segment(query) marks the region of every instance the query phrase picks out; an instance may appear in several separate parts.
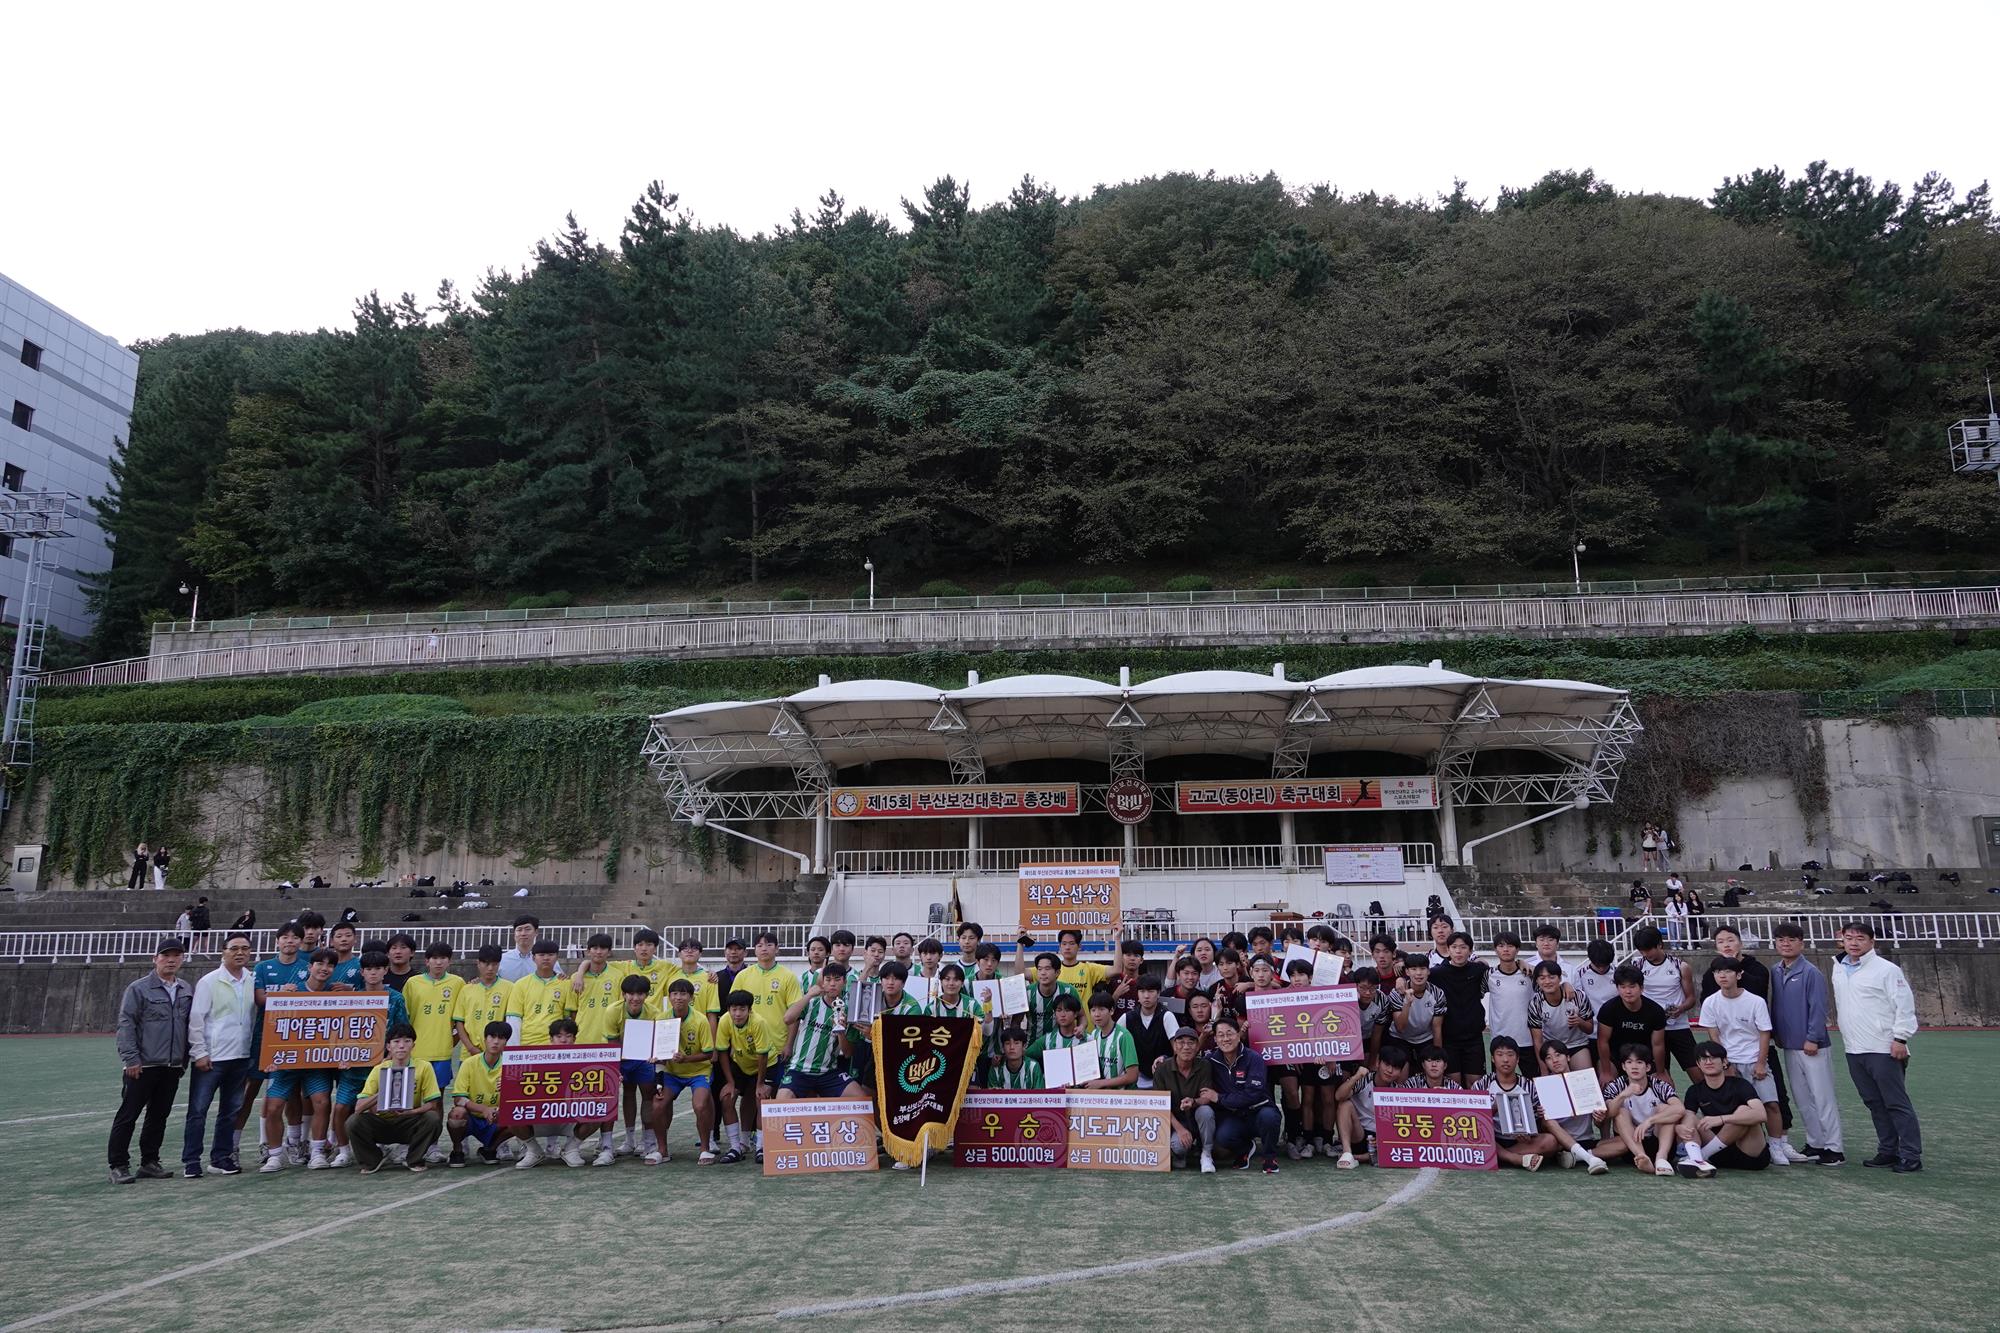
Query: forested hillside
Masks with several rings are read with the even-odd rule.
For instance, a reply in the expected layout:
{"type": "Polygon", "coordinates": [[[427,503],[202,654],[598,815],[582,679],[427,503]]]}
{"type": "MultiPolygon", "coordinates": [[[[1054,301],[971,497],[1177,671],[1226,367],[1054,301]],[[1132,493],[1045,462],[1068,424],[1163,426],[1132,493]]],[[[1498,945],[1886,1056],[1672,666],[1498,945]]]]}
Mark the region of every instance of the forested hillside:
{"type": "Polygon", "coordinates": [[[144,345],[132,439],[103,512],[118,561],[101,588],[97,656],[128,652],[183,578],[202,584],[205,610],[439,600],[471,594],[773,578],[876,561],[888,573],[958,575],[1060,561],[1420,558],[1449,564],[1562,562],[1574,536],[1609,556],[1692,563],[1808,554],[1991,553],[2000,534],[2000,498],[1945,471],[1943,426],[1984,407],[1980,376],[2000,359],[2000,245],[1984,184],[1963,194],[1933,177],[1905,190],[1814,164],[1797,177],[1772,168],[1725,180],[1708,200],[1620,194],[1588,173],[1560,173],[1487,202],[1456,193],[1429,203],[1180,174],[1064,198],[1029,179],[986,210],[947,177],[891,218],[847,208],[835,192],[768,236],[700,226],[662,184],[648,187],[614,239],[565,226],[518,272],[490,272],[474,291],[359,300],[352,330],[306,334],[213,333],[144,345]]]}

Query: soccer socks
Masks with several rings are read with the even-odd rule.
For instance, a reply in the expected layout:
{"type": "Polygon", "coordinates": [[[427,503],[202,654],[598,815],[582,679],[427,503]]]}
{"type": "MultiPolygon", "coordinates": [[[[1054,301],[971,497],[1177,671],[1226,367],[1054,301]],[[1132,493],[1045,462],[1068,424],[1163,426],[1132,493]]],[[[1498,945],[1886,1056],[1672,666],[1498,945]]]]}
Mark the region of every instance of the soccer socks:
{"type": "Polygon", "coordinates": [[[1703,1160],[1727,1146],[1722,1138],[1718,1136],[1710,1139],[1697,1150],[1690,1144],[1690,1152],[1703,1160]]]}

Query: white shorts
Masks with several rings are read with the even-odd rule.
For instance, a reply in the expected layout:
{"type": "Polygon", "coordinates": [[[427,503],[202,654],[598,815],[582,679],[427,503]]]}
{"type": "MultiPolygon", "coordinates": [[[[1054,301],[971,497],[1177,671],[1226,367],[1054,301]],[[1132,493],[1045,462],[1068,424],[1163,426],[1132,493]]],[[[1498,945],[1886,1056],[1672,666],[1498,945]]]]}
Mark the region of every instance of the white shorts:
{"type": "Polygon", "coordinates": [[[1759,1099],[1768,1105],[1777,1103],[1778,1098],[1775,1079],[1768,1074],[1760,1079],[1752,1077],[1746,1070],[1743,1076],[1751,1083],[1759,1099]]]}

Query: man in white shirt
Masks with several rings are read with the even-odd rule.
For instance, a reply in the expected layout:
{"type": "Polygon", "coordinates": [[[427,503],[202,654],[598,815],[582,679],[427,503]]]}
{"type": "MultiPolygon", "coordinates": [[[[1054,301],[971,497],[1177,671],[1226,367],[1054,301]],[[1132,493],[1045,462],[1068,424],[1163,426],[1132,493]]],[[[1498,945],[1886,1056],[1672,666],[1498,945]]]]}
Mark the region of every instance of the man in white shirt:
{"type": "Polygon", "coordinates": [[[1835,1008],[1851,1077],[1874,1122],[1878,1138],[1877,1154],[1863,1163],[1869,1167],[1891,1167],[1900,1175],[1922,1170],[1920,1126],[1905,1086],[1905,1072],[1910,1055],[1908,1043],[1917,1029],[1913,995],[1901,969],[1875,952],[1873,927],[1858,919],[1842,927],[1843,955],[1831,969],[1835,1008]]]}
{"type": "MultiPolygon", "coordinates": [[[[516,944],[514,948],[503,953],[499,973],[501,979],[511,983],[536,972],[533,954],[535,944],[539,936],[539,918],[530,914],[523,914],[515,919],[513,926],[516,944]]],[[[563,975],[559,962],[553,971],[556,976],[563,975]]]]}
{"type": "Polygon", "coordinates": [[[1741,987],[1742,969],[1741,959],[1718,957],[1712,969],[1719,989],[1702,1003],[1697,1021],[1723,1047],[1735,1074],[1748,1080],[1765,1109],[1772,1165],[1782,1166],[1812,1160],[1789,1151],[1784,1140],[1782,1123],[1769,1061],[1772,1026],[1766,1001],[1741,987]]]}
{"type": "Polygon", "coordinates": [[[184,1130],[182,1175],[189,1179],[200,1178],[208,1112],[218,1093],[221,1097],[208,1164],[218,1175],[238,1175],[237,1118],[247,1085],[256,1018],[255,979],[250,967],[252,941],[247,933],[233,930],[224,941],[221,967],[199,979],[194,988],[188,1028],[188,1056],[194,1069],[184,1130]]]}

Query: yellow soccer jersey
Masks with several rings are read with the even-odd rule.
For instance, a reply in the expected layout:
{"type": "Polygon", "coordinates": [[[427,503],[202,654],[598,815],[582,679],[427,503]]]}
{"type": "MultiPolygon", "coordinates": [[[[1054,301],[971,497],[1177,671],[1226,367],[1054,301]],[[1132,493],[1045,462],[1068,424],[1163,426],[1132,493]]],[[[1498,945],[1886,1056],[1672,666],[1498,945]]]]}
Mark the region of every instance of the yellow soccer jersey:
{"type": "Polygon", "coordinates": [[[442,980],[434,981],[426,974],[413,976],[405,982],[403,994],[410,1020],[418,1035],[412,1058],[428,1062],[451,1059],[455,1042],[452,1025],[460,993],[467,983],[448,971],[442,980]]]}
{"type": "MultiPolygon", "coordinates": [[[[416,1110],[421,1111],[426,1103],[437,1101],[441,1095],[433,1068],[428,1062],[412,1058],[411,1068],[416,1071],[415,1094],[416,1110]]],[[[381,1071],[390,1067],[392,1062],[384,1061],[371,1069],[359,1095],[363,1100],[377,1096],[380,1085],[381,1071]]]]}
{"type": "Polygon", "coordinates": [[[638,975],[647,979],[650,989],[649,998],[664,1003],[666,987],[679,970],[673,963],[656,956],[649,964],[641,965],[635,960],[626,960],[614,963],[613,967],[623,975],[638,975]]]}
{"type": "Polygon", "coordinates": [[[782,1028],[786,1010],[801,999],[799,976],[778,964],[767,970],[753,962],[738,973],[732,984],[732,992],[743,991],[753,995],[753,1013],[767,1018],[782,1028]]]}
{"type": "Polygon", "coordinates": [[[1108,973],[1104,965],[1080,959],[1076,964],[1060,967],[1058,977],[1059,982],[1073,987],[1087,1006],[1092,993],[1105,982],[1108,973]]]}
{"type": "Polygon", "coordinates": [[[580,969],[576,976],[582,978],[582,991],[573,993],[570,1010],[579,1027],[577,1044],[600,1044],[607,1040],[605,1027],[612,1010],[622,1008],[621,984],[625,974],[615,965],[608,964],[603,971],[594,975],[580,969]]]}
{"type": "Polygon", "coordinates": [[[785,1040],[785,1027],[758,1014],[753,1010],[744,1027],[738,1028],[730,1014],[724,1013],[717,1033],[716,1042],[718,1049],[727,1049],[736,1065],[741,1069],[753,1072],[757,1069],[757,1058],[760,1053],[766,1057],[767,1065],[776,1063],[783,1055],[785,1040]]]}
{"type": "Polygon", "coordinates": [[[508,1014],[520,1020],[519,1046],[542,1046],[552,1044],[549,1029],[555,1020],[572,1012],[572,992],[569,978],[553,975],[545,980],[533,973],[513,981],[506,1007],[508,1014]]]}
{"type": "Polygon", "coordinates": [[[462,1024],[475,1049],[481,1044],[486,1023],[506,1020],[512,983],[498,979],[489,987],[475,980],[462,981],[454,1001],[454,1021],[462,1024]]]}
{"type": "Polygon", "coordinates": [[[499,1098],[500,1062],[487,1066],[483,1052],[462,1062],[455,1073],[450,1090],[451,1097],[464,1097],[471,1102],[497,1107],[499,1098]]]}
{"type": "Polygon", "coordinates": [[[691,1012],[712,1015],[718,1013],[720,1008],[718,989],[713,974],[701,968],[691,974],[677,964],[669,964],[667,979],[656,992],[664,1006],[667,1002],[667,988],[676,980],[685,978],[696,988],[690,1003],[691,1012]]]}
{"type": "MultiPolygon", "coordinates": [[[[667,1062],[667,1071],[677,1077],[688,1078],[708,1073],[712,1066],[712,1059],[716,1046],[709,1017],[692,1009],[681,1022],[679,1050],[684,1058],[667,1062]]],[[[672,1018],[670,1011],[666,1016],[672,1018]]]]}
{"type": "Polygon", "coordinates": [[[661,1001],[649,998],[643,1003],[640,1014],[633,1015],[628,1012],[621,993],[620,1004],[605,1018],[605,1040],[614,1043],[622,1042],[624,1026],[632,1020],[656,1021],[663,1017],[664,1007],[661,1001]]]}

